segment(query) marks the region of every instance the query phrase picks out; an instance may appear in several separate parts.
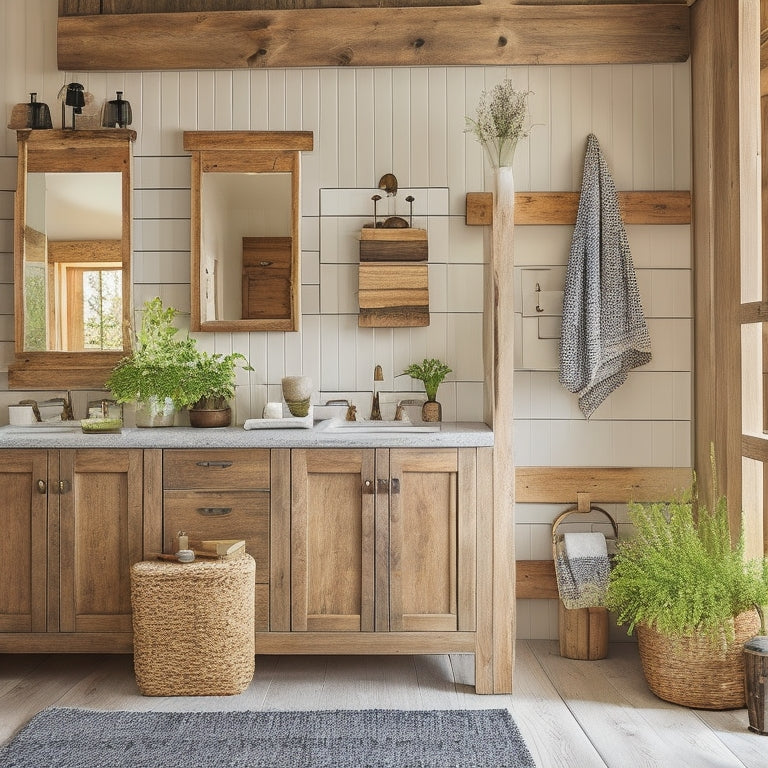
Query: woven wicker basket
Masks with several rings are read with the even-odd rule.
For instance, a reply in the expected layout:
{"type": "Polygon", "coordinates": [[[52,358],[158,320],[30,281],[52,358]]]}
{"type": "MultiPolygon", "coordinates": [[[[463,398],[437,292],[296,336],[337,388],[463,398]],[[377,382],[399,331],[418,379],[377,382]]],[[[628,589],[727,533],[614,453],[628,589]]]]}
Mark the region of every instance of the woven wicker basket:
{"type": "Polygon", "coordinates": [[[134,564],[131,570],[131,590],[134,638],[134,668],[137,684],[142,694],[152,696],[235,695],[245,690],[254,675],[254,606],[255,562],[250,555],[244,555],[228,560],[202,560],[187,564],[145,561],[134,564]]]}
{"type": "Polygon", "coordinates": [[[661,699],[687,707],[712,710],[743,708],[746,702],[745,693],[743,643],[759,632],[759,619],[755,610],[739,614],[734,620],[735,639],[724,650],[719,646],[715,646],[710,639],[697,635],[680,638],[672,638],[646,625],[637,625],[638,646],[644,674],[651,691],[661,699]]]}

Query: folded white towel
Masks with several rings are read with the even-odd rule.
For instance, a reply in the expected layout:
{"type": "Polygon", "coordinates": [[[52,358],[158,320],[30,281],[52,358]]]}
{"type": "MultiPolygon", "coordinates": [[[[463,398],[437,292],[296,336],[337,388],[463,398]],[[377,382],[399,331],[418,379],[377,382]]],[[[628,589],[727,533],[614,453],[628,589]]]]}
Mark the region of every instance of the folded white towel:
{"type": "Polygon", "coordinates": [[[571,560],[578,558],[597,557],[607,557],[607,547],[605,535],[598,532],[571,532],[563,535],[566,556],[571,560]]]}
{"type": "Polygon", "coordinates": [[[603,533],[568,533],[556,536],[555,549],[555,568],[559,595],[565,607],[569,609],[604,605],[610,570],[610,562],[607,552],[607,541],[603,533]]]}

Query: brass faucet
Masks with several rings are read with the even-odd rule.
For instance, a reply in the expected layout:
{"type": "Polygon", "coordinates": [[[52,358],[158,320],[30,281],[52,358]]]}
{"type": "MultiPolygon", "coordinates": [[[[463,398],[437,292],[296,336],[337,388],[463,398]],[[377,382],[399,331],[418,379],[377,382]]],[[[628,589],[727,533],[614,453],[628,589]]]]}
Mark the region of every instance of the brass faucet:
{"type": "Polygon", "coordinates": [[[374,372],[374,381],[372,397],[372,407],[370,416],[370,420],[382,420],[379,399],[379,394],[376,390],[376,382],[384,381],[383,372],[381,365],[376,365],[374,372]]]}

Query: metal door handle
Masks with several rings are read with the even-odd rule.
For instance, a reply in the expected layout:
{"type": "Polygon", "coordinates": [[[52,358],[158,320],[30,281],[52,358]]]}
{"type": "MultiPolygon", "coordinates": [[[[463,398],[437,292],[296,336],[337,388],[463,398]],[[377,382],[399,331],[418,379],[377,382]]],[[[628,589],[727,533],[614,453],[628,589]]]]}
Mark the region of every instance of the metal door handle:
{"type": "Polygon", "coordinates": [[[232,507],[200,507],[196,509],[199,515],[206,516],[224,516],[228,515],[232,513],[232,507]]]}
{"type": "Polygon", "coordinates": [[[233,461],[222,460],[224,461],[202,461],[196,462],[197,466],[204,467],[227,468],[231,467],[233,465],[233,461]]]}

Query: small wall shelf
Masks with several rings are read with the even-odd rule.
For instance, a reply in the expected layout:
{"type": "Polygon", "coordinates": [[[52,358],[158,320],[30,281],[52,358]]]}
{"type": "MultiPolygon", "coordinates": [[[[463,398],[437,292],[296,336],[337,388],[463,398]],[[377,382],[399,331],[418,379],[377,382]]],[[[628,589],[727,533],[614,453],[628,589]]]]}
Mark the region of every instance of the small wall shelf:
{"type": "MultiPolygon", "coordinates": [[[[625,191],[618,193],[620,207],[625,224],[691,224],[691,196],[689,191],[625,191]]],[[[580,192],[516,192],[515,197],[515,225],[573,225],[576,221],[580,192]]],[[[493,192],[466,193],[466,225],[491,225],[493,217],[493,192]]]]}

